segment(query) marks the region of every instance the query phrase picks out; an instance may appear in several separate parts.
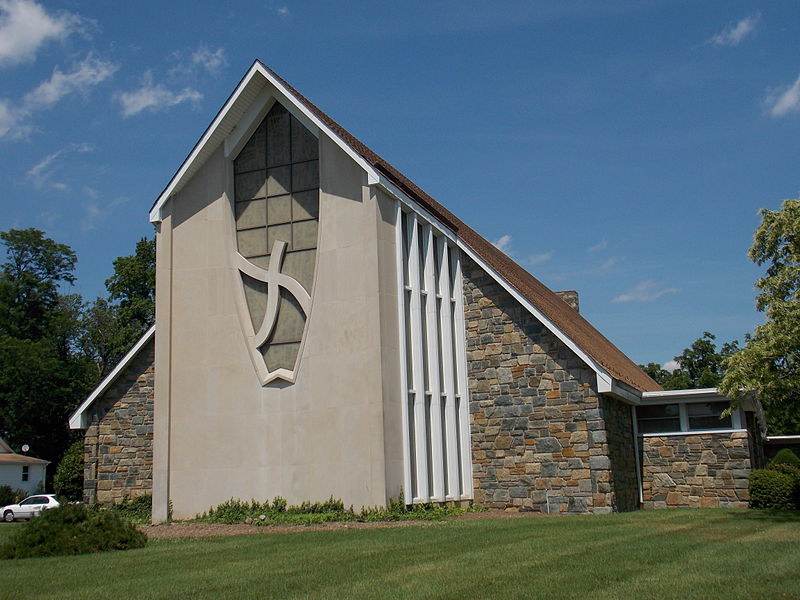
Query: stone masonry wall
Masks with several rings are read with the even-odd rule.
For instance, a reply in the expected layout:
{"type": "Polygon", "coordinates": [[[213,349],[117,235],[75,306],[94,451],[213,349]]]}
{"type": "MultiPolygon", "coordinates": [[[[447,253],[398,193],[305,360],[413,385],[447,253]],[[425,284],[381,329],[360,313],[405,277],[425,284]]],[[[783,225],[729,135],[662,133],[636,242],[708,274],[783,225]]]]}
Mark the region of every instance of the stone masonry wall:
{"type": "Polygon", "coordinates": [[[689,433],[679,435],[647,437],[642,437],[643,499],[643,508],[690,507],[746,507],[748,498],[748,476],[751,468],[750,451],[747,432],[695,434],[689,433]]]}
{"type": "Polygon", "coordinates": [[[594,513],[637,508],[637,493],[634,448],[629,408],[612,398],[599,399],[594,372],[468,257],[462,255],[471,421],[471,436],[475,501],[485,507],[548,513],[594,513]]]}
{"type": "Polygon", "coordinates": [[[151,493],[153,460],[153,401],[154,371],[154,339],[151,339],[106,392],[95,403],[92,409],[90,424],[85,433],[84,456],[84,502],[91,504],[97,503],[105,505],[120,501],[126,497],[134,498],[138,496],[151,493]]]}

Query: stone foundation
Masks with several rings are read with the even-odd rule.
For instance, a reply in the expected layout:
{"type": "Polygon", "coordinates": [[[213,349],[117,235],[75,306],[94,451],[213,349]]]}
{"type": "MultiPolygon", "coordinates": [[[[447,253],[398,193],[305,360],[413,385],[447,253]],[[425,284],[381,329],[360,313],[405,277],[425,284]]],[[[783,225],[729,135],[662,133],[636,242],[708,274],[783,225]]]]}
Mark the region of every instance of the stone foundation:
{"type": "Polygon", "coordinates": [[[108,505],[128,497],[132,498],[151,493],[153,460],[153,396],[154,374],[154,340],[151,339],[106,392],[94,403],[90,417],[90,425],[85,432],[84,455],[84,503],[108,505]]]}
{"type": "Polygon", "coordinates": [[[690,507],[746,507],[748,498],[748,477],[751,467],[751,456],[747,432],[713,433],[642,437],[643,508],[690,507]]]}
{"type": "Polygon", "coordinates": [[[462,255],[471,421],[471,435],[475,502],[486,507],[552,513],[596,513],[635,509],[638,505],[633,435],[630,408],[612,398],[600,398],[596,390],[596,375],[589,367],[468,257],[462,255]]]}

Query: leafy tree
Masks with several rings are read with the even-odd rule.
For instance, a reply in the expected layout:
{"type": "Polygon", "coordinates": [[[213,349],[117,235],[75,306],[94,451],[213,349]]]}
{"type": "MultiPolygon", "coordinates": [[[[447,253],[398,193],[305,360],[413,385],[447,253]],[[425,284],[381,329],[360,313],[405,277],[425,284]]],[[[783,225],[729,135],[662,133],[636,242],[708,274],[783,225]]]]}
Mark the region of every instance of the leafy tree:
{"type": "Polygon", "coordinates": [[[60,301],[59,285],[63,283],[72,284],[75,280],[73,272],[77,259],[75,253],[67,246],[45,237],[42,231],[30,228],[23,230],[13,229],[0,233],[0,238],[6,250],[6,260],[0,267],[0,333],[23,339],[38,339],[48,336],[52,318],[60,301]]]}
{"type": "Polygon", "coordinates": [[[68,415],[95,382],[87,367],[91,364],[77,351],[82,303],[79,295],[64,295],[58,290],[62,285],[74,283],[75,253],[68,247],[44,236],[42,231],[34,229],[12,230],[0,232],[0,239],[5,247],[5,261],[0,266],[0,434],[18,451],[22,444],[30,445],[32,454],[55,463],[62,457],[70,438],[67,422],[68,415]]]}
{"type": "Polygon", "coordinates": [[[142,334],[155,322],[155,239],[142,238],[136,245],[135,253],[130,256],[119,257],[114,262],[114,275],[105,282],[110,295],[110,301],[118,303],[120,310],[119,318],[125,323],[137,327],[139,331],[137,338],[142,334]]]}
{"type": "Polygon", "coordinates": [[[766,319],[747,340],[743,348],[728,358],[724,364],[726,371],[720,390],[737,401],[749,393],[757,394],[765,408],[771,433],[800,433],[800,199],[784,200],[780,211],[761,209],[762,222],[755,232],[749,256],[759,266],[766,266],[765,276],[757,280],[755,285],[760,292],[756,300],[757,309],[765,314],[766,319]]]}
{"type": "Polygon", "coordinates": [[[716,337],[708,332],[704,332],[702,336],[695,341],[679,355],[673,358],[680,366],[672,372],[663,369],[657,362],[639,366],[665,389],[672,390],[717,387],[722,379],[724,371],[722,365],[724,360],[738,349],[738,341],[723,344],[718,352],[715,341],[716,337]]]}
{"type": "Polygon", "coordinates": [[[69,447],[63,458],[59,464],[55,473],[53,484],[54,490],[56,494],[70,500],[82,500],[83,495],[84,467],[84,442],[82,438],[73,442],[69,447]]]}
{"type": "Polygon", "coordinates": [[[108,299],[98,298],[84,310],[82,318],[82,334],[80,345],[85,355],[94,361],[100,379],[108,374],[129,349],[154,322],[155,294],[155,241],[143,238],[137,243],[134,255],[119,257],[114,262],[114,274],[105,282],[109,293],[108,299]]]}

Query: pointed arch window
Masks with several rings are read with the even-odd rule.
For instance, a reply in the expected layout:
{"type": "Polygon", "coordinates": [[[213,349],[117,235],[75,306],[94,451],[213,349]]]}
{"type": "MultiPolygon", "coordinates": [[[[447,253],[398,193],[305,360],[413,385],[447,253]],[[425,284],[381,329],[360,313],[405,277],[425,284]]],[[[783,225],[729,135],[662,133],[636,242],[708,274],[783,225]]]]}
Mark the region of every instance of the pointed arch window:
{"type": "Polygon", "coordinates": [[[234,198],[237,254],[236,265],[239,270],[253,334],[252,343],[268,371],[267,381],[279,377],[292,381],[297,367],[303,335],[309,311],[316,262],[319,210],[319,140],[280,103],[276,102],[234,160],[234,198]]]}

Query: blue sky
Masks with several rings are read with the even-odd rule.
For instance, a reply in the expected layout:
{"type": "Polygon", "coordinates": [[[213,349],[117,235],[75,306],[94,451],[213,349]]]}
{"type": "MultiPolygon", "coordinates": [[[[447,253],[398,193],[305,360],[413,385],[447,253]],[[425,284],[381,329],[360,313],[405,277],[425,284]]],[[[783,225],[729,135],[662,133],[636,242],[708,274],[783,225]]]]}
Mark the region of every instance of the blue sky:
{"type": "Polygon", "coordinates": [[[442,2],[298,2],[286,1],[130,3],[101,1],[36,3],[31,0],[0,0],[0,229],[36,227],[74,248],[79,258],[77,291],[89,299],[103,293],[114,257],[132,253],[136,240],[153,232],[147,218],[149,208],[254,59],[259,57],[329,114],[553,289],[578,289],[584,316],[637,362],[667,362],[707,329],[724,341],[741,337],[762,320],[754,308],[753,283],[761,271],[746,258],[761,207],[777,209],[783,199],[800,196],[800,5],[794,0],[766,2],[710,1],[442,2]]]}

